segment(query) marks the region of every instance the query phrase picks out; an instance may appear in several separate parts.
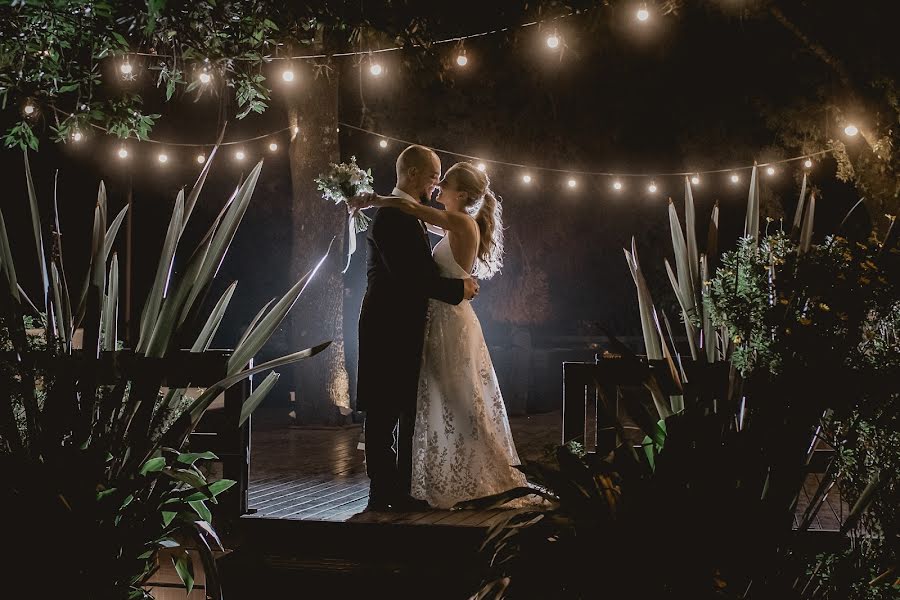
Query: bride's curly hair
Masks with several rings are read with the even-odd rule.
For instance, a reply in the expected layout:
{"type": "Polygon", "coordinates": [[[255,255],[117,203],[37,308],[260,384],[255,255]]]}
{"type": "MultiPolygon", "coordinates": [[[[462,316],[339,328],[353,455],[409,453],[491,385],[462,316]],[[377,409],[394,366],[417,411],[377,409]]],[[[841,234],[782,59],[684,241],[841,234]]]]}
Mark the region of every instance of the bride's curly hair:
{"type": "Polygon", "coordinates": [[[475,220],[478,226],[480,235],[473,275],[480,279],[488,279],[500,271],[503,265],[504,248],[501,198],[490,189],[490,182],[487,175],[468,162],[459,162],[450,167],[445,174],[445,179],[451,179],[457,188],[468,195],[466,210],[475,220]]]}

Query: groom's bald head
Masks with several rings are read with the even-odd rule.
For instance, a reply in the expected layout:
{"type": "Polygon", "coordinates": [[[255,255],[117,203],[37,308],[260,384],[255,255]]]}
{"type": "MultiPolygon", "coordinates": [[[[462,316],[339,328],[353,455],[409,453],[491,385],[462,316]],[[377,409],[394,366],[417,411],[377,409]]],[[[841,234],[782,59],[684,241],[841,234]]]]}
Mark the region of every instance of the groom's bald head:
{"type": "Polygon", "coordinates": [[[411,145],[401,152],[396,161],[397,178],[399,180],[406,176],[410,175],[409,171],[414,168],[421,171],[432,168],[435,163],[440,167],[440,161],[436,153],[432,150],[424,146],[418,145],[411,145]]]}
{"type": "Polygon", "coordinates": [[[397,157],[396,166],[398,187],[415,197],[427,202],[440,179],[441,171],[441,161],[434,151],[426,147],[418,145],[410,145],[397,157]]]}

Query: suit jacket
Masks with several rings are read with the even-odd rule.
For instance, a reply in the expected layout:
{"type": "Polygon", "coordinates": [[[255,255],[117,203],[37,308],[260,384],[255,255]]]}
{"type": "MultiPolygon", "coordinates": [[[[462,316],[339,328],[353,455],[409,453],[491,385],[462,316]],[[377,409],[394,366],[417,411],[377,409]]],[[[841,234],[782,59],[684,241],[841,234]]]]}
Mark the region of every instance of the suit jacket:
{"type": "Polygon", "coordinates": [[[357,394],[357,411],[378,407],[398,407],[402,410],[415,410],[428,298],[433,298],[452,304],[461,303],[464,292],[463,279],[442,278],[431,254],[431,245],[422,223],[413,216],[393,208],[381,208],[377,212],[367,234],[367,286],[359,321],[359,348],[357,394]]]}

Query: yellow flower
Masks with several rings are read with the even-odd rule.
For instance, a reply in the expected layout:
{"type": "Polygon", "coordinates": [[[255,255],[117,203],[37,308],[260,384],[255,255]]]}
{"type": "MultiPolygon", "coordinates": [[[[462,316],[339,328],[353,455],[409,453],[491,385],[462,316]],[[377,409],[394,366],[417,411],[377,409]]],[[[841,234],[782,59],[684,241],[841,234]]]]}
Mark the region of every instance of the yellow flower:
{"type": "Polygon", "coordinates": [[[733,342],[736,344],[740,344],[742,340],[740,336],[739,335],[735,335],[733,339],[733,342]]]}
{"type": "Polygon", "coordinates": [[[830,311],[830,307],[826,304],[824,303],[820,303],[819,306],[820,309],[826,312],[830,311]]]}
{"type": "Polygon", "coordinates": [[[869,278],[865,277],[860,277],[859,279],[859,283],[865,285],[869,284],[871,281],[869,278]]]}
{"type": "Polygon", "coordinates": [[[802,316],[799,320],[800,324],[807,326],[811,324],[812,320],[808,318],[802,316]]]}
{"type": "Polygon", "coordinates": [[[787,305],[789,303],[788,299],[784,298],[779,299],[779,303],[783,305],[787,305]]]}
{"type": "Polygon", "coordinates": [[[839,312],[838,315],[839,319],[844,321],[848,320],[848,316],[847,314],[843,312],[839,312]]]}

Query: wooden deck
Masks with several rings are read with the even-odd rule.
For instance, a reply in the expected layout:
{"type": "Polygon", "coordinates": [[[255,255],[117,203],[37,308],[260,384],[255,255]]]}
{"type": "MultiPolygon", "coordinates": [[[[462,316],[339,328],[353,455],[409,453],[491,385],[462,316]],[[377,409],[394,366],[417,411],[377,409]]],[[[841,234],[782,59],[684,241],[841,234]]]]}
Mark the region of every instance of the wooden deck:
{"type": "MultiPolygon", "coordinates": [[[[411,513],[386,513],[364,512],[368,499],[369,480],[365,473],[364,453],[357,449],[361,428],[357,426],[339,429],[293,428],[280,423],[276,416],[269,415],[253,432],[249,501],[252,513],[244,518],[366,523],[389,523],[407,525],[432,525],[485,528],[509,514],[509,510],[499,509],[480,511],[439,510],[411,513]]],[[[559,413],[513,418],[511,424],[521,458],[541,458],[546,446],[559,442],[559,413]]]]}
{"type": "MultiPolygon", "coordinates": [[[[483,511],[435,510],[413,513],[386,513],[364,512],[368,498],[368,479],[365,474],[364,453],[357,449],[361,428],[357,426],[339,429],[291,428],[284,419],[270,414],[260,419],[253,432],[250,493],[250,519],[279,519],[308,521],[426,525],[486,528],[510,513],[506,509],[483,511]]],[[[544,460],[547,448],[558,444],[561,434],[561,416],[558,412],[510,419],[510,423],[518,451],[523,459],[544,460]]],[[[814,530],[838,530],[848,509],[834,487],[810,528],[814,530]]],[[[808,478],[795,515],[795,525],[799,523],[821,475],[812,473],[808,478]]]]}
{"type": "MultiPolygon", "coordinates": [[[[254,415],[249,502],[253,513],[242,517],[225,545],[234,550],[219,561],[224,586],[230,598],[282,598],[310,592],[338,600],[377,597],[404,599],[455,600],[469,597],[478,587],[489,559],[480,549],[488,526],[509,515],[511,510],[436,510],[412,513],[363,512],[368,500],[368,480],[365,474],[364,453],[357,449],[361,427],[334,429],[290,427],[286,415],[254,415]]],[[[511,418],[510,424],[520,458],[546,462],[561,438],[561,413],[511,418]]],[[[833,492],[810,529],[835,531],[847,509],[833,492]]],[[[800,519],[813,492],[816,475],[812,475],[797,510],[800,519]]],[[[816,538],[816,548],[825,540],[817,531],[805,539],[816,538]]],[[[827,534],[828,541],[837,534],[827,534]]]]}

